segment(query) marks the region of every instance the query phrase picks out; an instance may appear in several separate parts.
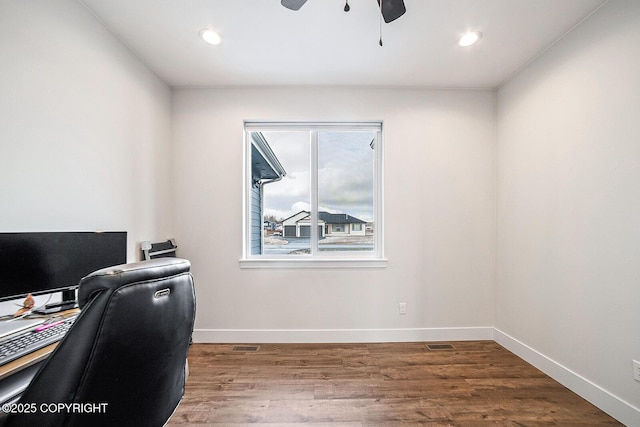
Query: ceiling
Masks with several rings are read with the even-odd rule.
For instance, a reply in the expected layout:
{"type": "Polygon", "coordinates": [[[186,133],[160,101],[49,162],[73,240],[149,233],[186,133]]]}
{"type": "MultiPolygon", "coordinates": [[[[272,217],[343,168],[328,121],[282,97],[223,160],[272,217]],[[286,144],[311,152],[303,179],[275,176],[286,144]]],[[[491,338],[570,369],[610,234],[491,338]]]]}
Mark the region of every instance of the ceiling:
{"type": "Polygon", "coordinates": [[[350,12],[344,13],[345,0],[310,0],[297,12],[282,7],[279,0],[79,0],[89,8],[106,26],[165,82],[174,87],[212,87],[245,85],[346,85],[463,88],[496,88],[606,1],[602,0],[405,0],[407,14],[388,24],[382,23],[383,47],[378,44],[380,28],[379,10],[376,0],[349,0],[350,12]],[[223,34],[223,44],[216,46],[208,45],[199,38],[199,30],[212,27],[223,34]],[[480,31],[484,36],[475,46],[463,48],[456,44],[460,35],[469,30],[480,31]]]}

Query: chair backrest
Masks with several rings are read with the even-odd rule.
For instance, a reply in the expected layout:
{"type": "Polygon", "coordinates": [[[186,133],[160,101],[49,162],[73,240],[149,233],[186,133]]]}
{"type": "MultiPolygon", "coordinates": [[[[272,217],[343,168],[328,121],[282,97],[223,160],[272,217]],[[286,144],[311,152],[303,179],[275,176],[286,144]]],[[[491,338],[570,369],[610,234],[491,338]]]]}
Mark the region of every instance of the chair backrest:
{"type": "Polygon", "coordinates": [[[82,279],[78,293],[78,300],[81,312],[73,326],[40,370],[22,396],[19,402],[35,409],[33,413],[11,415],[7,420],[7,426],[162,426],[169,418],[184,395],[185,365],[195,318],[195,296],[189,261],[177,258],[161,258],[112,267],[97,271],[82,279]]]}

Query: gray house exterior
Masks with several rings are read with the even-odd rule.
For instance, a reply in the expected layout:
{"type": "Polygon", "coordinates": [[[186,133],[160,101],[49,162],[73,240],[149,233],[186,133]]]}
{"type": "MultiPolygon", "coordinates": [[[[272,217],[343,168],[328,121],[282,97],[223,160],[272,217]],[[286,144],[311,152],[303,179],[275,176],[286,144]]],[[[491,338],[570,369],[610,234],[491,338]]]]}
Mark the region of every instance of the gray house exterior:
{"type": "MultiPolygon", "coordinates": [[[[342,213],[338,214],[330,213],[322,211],[318,213],[318,237],[337,236],[364,236],[366,232],[366,222],[350,215],[342,213]]],[[[309,237],[311,229],[311,220],[309,211],[301,211],[282,221],[283,225],[284,237],[309,237]]]]}
{"type": "Polygon", "coordinates": [[[281,180],[287,173],[279,161],[264,137],[261,132],[251,132],[251,173],[252,179],[250,203],[250,240],[251,254],[256,255],[261,254],[263,250],[263,189],[264,185],[281,180]]]}

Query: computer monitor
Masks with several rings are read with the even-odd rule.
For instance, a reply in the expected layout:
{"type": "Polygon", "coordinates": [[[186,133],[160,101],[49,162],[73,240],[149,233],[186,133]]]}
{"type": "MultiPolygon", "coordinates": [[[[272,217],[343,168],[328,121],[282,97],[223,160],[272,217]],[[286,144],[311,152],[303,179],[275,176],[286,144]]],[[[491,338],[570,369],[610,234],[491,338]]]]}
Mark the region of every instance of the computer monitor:
{"type": "Polygon", "coordinates": [[[127,255],[127,233],[122,231],[116,232],[40,232],[0,233],[0,301],[22,298],[30,294],[35,295],[63,291],[63,302],[71,297],[75,302],[75,290],[83,277],[98,269],[125,263],[127,255]]]}

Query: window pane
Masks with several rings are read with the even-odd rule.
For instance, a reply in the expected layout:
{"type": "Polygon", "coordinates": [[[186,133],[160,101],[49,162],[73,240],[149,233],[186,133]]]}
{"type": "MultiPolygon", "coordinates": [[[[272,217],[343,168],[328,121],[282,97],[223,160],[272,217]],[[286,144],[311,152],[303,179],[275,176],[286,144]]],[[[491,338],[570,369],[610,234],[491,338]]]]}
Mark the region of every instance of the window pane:
{"type": "Polygon", "coordinates": [[[320,131],[318,135],[318,201],[319,251],[374,251],[374,169],[375,131],[320,131]]]}
{"type": "Polygon", "coordinates": [[[383,255],[380,232],[382,226],[377,193],[382,188],[378,172],[382,166],[380,133],[381,125],[373,123],[246,123],[247,159],[247,206],[245,256],[258,259],[262,256],[299,258],[304,255],[323,255],[324,261],[335,257],[358,258],[383,255]]]}
{"type": "Polygon", "coordinates": [[[257,170],[258,174],[266,175],[269,179],[262,179],[258,190],[252,190],[251,217],[262,218],[262,248],[256,249],[253,241],[251,254],[276,255],[298,255],[310,253],[309,223],[310,201],[310,142],[309,133],[305,131],[267,131],[269,132],[251,132],[252,142],[262,136],[264,145],[268,147],[258,151],[253,143],[252,152],[252,175],[254,167],[264,163],[271,163],[257,170]],[[286,174],[280,177],[270,172],[277,160],[286,174]],[[262,157],[269,157],[268,150],[276,160],[264,162],[262,157]]]}

